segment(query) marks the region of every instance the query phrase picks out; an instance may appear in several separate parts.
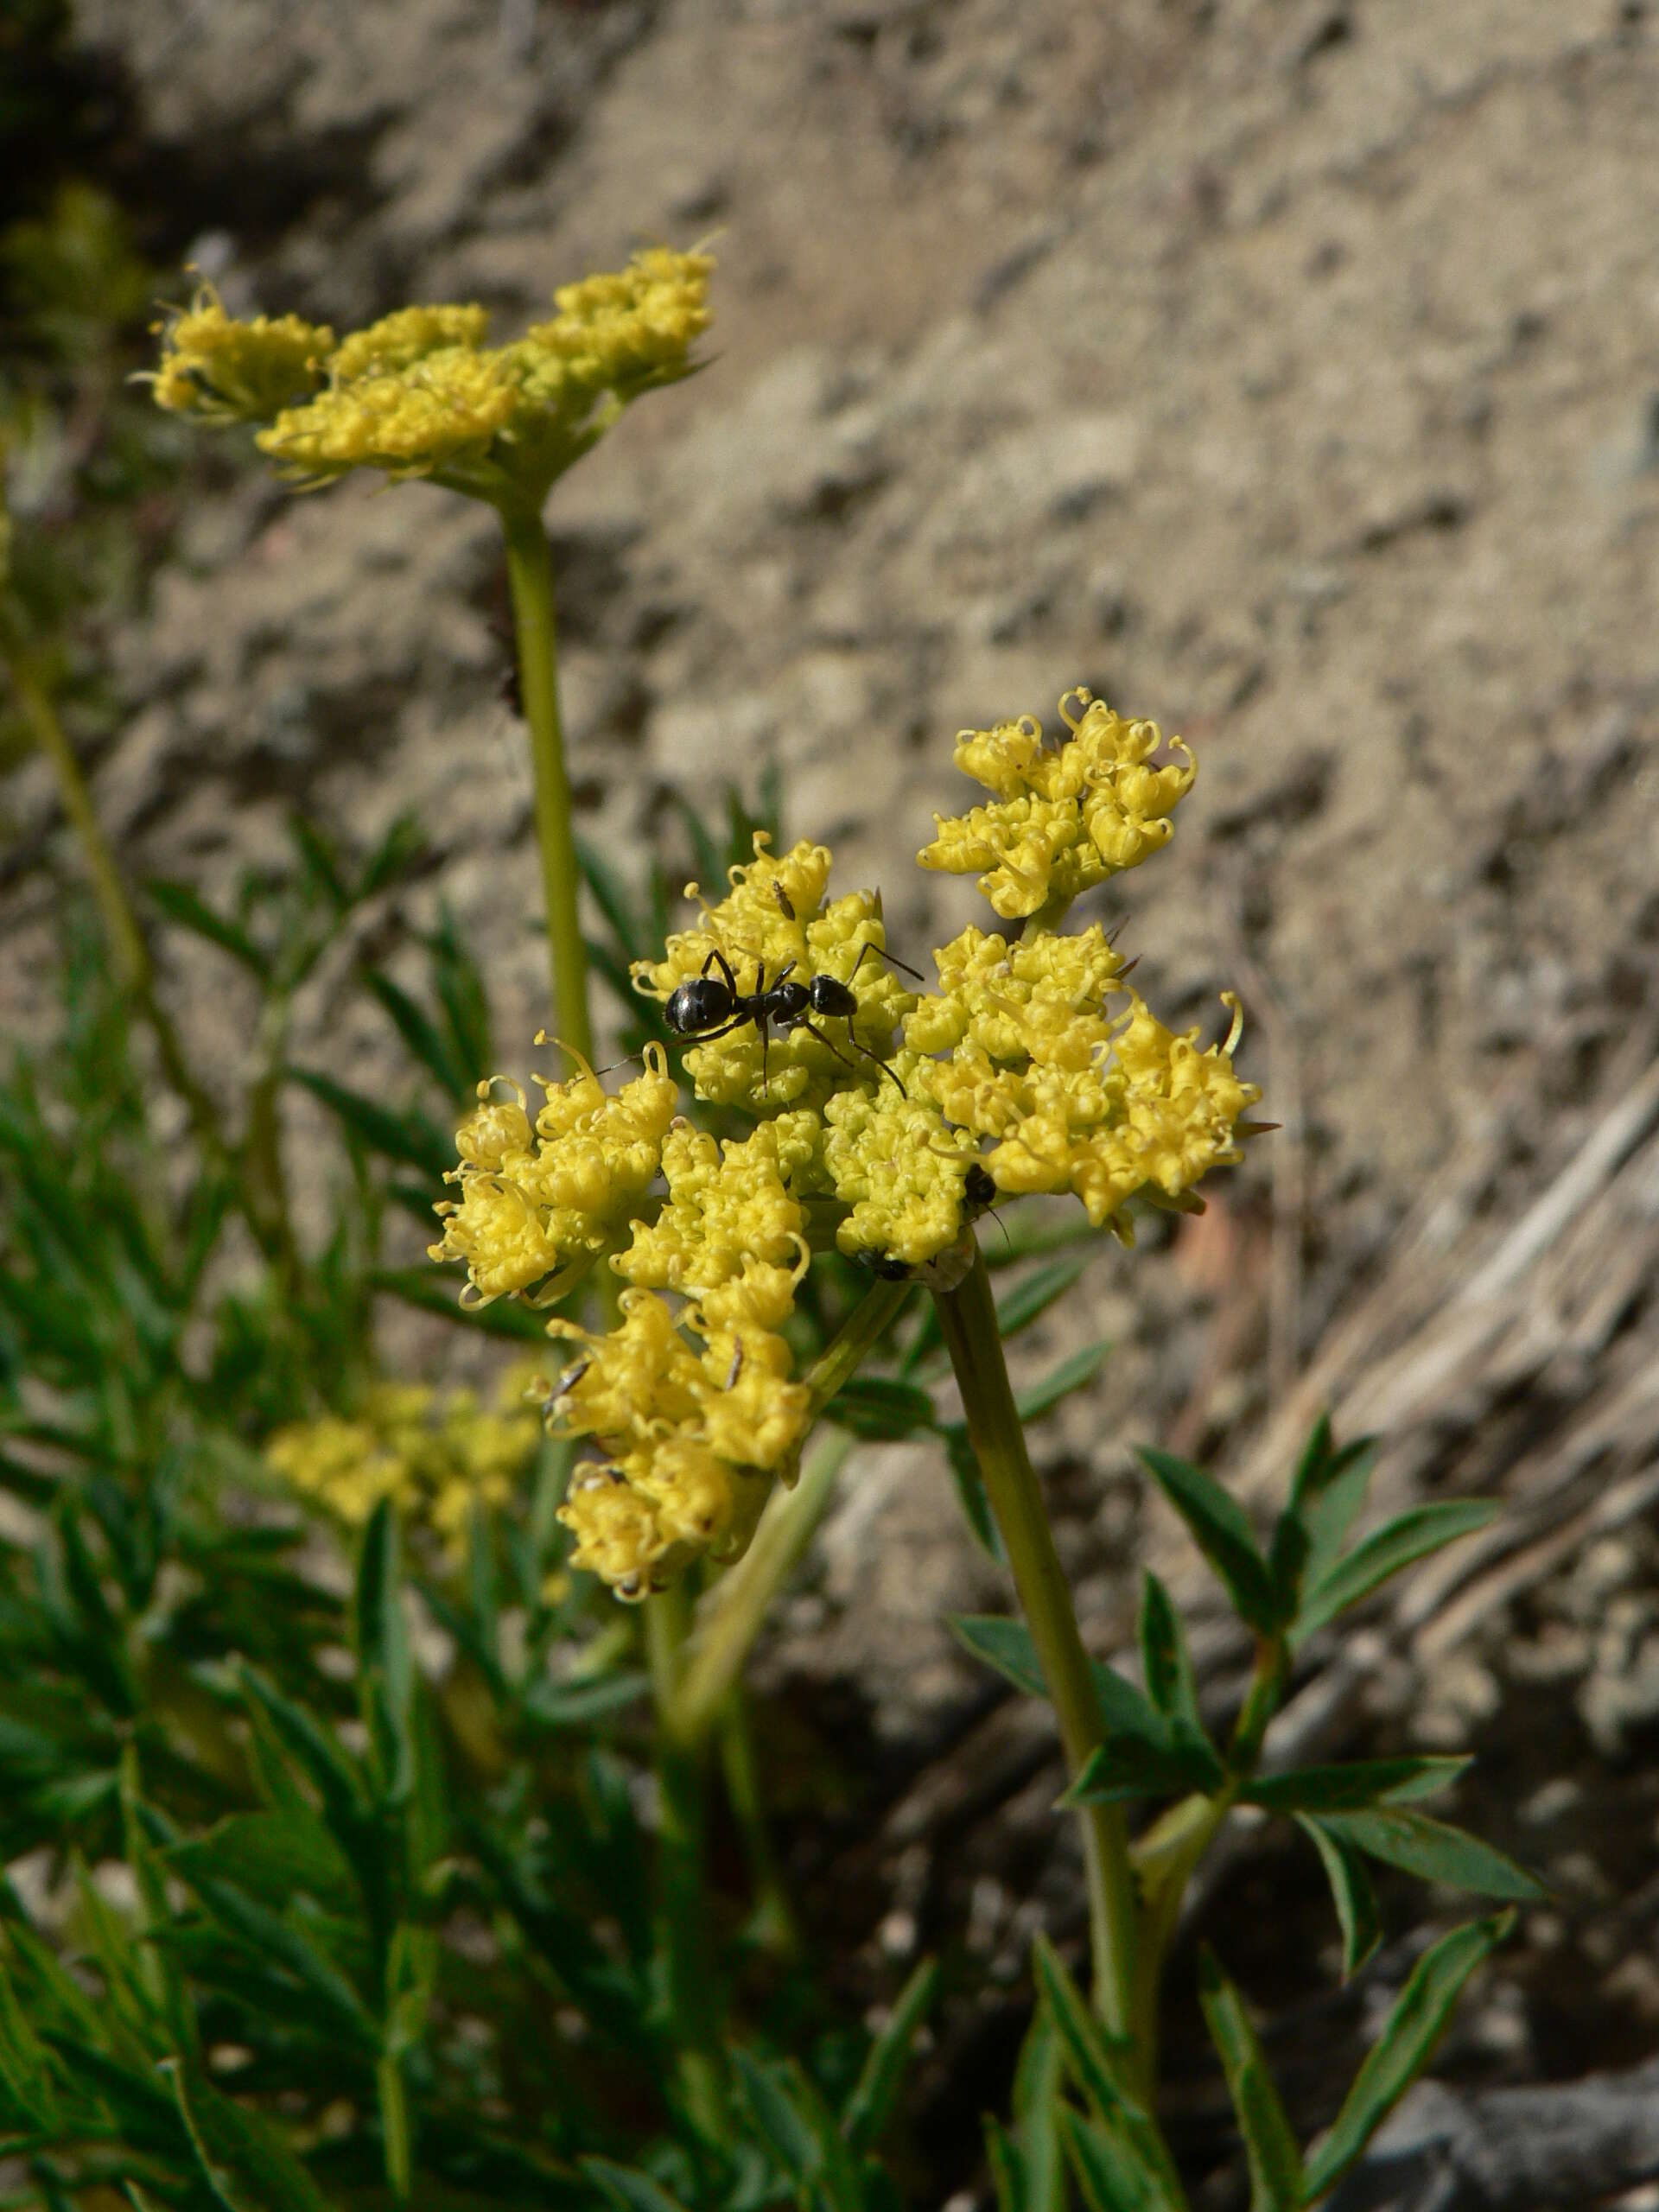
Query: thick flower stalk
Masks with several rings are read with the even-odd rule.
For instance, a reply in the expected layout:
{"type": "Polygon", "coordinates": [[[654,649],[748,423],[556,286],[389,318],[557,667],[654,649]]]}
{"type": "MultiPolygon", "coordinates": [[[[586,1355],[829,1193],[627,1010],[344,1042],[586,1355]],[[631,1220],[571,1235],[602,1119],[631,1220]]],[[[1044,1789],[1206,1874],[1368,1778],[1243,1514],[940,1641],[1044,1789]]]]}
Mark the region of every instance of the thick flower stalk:
{"type": "Polygon", "coordinates": [[[529,1376],[515,1373],[503,1384],[495,1410],[486,1409],[468,1389],[442,1394],[427,1385],[384,1382],[369,1389],[354,1419],[331,1415],[283,1427],[270,1439],[264,1454],[272,1471],[348,1528],[361,1527],[384,1498],[396,1503],[407,1524],[431,1531],[453,1560],[464,1552],[474,1512],[501,1509],[521,1484],[537,1446],[541,1422],[525,1396],[529,1376]]]}

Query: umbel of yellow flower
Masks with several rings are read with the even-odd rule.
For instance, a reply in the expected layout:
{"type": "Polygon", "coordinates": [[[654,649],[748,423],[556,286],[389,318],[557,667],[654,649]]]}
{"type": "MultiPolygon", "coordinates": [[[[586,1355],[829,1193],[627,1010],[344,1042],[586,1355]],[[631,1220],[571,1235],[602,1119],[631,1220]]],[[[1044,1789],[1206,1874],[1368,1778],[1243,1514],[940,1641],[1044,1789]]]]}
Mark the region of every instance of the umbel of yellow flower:
{"type": "Polygon", "coordinates": [[[541,1424],[524,1398],[524,1377],[514,1375],[503,1387],[496,1412],[485,1411],[471,1391],[459,1390],[442,1395],[427,1385],[385,1382],[369,1389],[355,1418],[328,1417],[279,1429],[266,1446],[266,1462],[284,1479],[349,1528],[363,1524],[383,1497],[396,1503],[406,1522],[431,1529],[454,1557],[464,1551],[473,1511],[505,1506],[528,1466],[538,1443],[541,1424]]]}
{"type": "Polygon", "coordinates": [[[1041,724],[1028,715],[986,732],[963,731],[956,741],[955,764],[994,793],[993,801],[958,817],[936,817],[936,840],[918,856],[923,868],[980,875],[979,887],[1000,917],[1013,920],[1040,914],[1052,924],[1079,894],[1159,850],[1172,833],[1171,813],[1194,781],[1196,767],[1183,740],[1170,741],[1181,761],[1152,766],[1163,739],[1156,723],[1126,721],[1080,687],[1061,699],[1059,711],[1070,734],[1055,746],[1046,743],[1041,724]]]}
{"type": "Polygon", "coordinates": [[[158,404],[212,421],[260,423],[255,442],[296,485],[317,486],[360,467],[397,476],[423,476],[498,504],[512,497],[538,503],[550,486],[642,392],[692,372],[691,347],[710,321],[705,295],[713,264],[708,256],[657,248],[637,254],[624,270],[593,276],[555,293],[556,315],[504,347],[486,347],[487,312],[477,304],[410,306],[337,342],[332,331],[291,317],[231,319],[209,286],[164,327],[162,363],[152,381],[158,404]]]}

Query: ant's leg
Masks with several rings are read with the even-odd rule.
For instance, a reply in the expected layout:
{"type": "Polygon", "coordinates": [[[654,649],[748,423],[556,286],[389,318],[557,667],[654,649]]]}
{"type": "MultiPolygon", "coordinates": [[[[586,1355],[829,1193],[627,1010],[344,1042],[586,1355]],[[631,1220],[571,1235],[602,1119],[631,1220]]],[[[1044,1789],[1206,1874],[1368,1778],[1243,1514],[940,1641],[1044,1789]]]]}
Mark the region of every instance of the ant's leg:
{"type": "Polygon", "coordinates": [[[683,1039],[684,1046],[689,1047],[715,1041],[732,1033],[744,1025],[751,1018],[747,1013],[740,1014],[720,1026],[693,1033],[683,1039]]]}
{"type": "MultiPolygon", "coordinates": [[[[893,1069],[858,1042],[849,1024],[849,1037],[855,1050],[882,1073],[889,1077],[904,1096],[909,1096],[906,1088],[893,1069]]],[[[821,1028],[806,1017],[802,1015],[796,1025],[805,1029],[820,1041],[842,1064],[856,1071],[855,1064],[837,1048],[821,1028]]]]}
{"type": "Polygon", "coordinates": [[[919,982],[925,980],[920,972],[883,947],[876,947],[872,941],[865,941],[846,980],[849,986],[865,956],[873,952],[899,968],[919,982]]]}
{"type": "Polygon", "coordinates": [[[711,966],[719,965],[724,982],[734,998],[740,995],[734,971],[721,949],[716,946],[707,955],[699,975],[706,979],[711,966]]]}

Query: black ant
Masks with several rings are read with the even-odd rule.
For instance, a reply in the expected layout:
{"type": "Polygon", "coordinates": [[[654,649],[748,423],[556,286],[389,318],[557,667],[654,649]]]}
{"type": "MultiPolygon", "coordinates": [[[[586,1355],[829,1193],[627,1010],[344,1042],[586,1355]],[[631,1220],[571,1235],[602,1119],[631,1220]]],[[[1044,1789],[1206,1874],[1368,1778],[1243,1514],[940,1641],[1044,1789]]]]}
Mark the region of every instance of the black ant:
{"type": "Polygon", "coordinates": [[[908,1095],[895,1071],[858,1041],[851,1026],[860,1007],[849,983],[866,955],[874,952],[921,981],[917,970],[868,942],[861,949],[847,982],[821,972],[804,982],[789,980],[797,963],[787,961],[768,985],[764,963],[758,963],[755,988],[747,994],[740,990],[732,967],[718,946],[709,951],[699,976],[677,985],[663,1009],[666,1025],[677,1037],[698,1043],[709,1042],[753,1021],[762,1042],[762,1088],[766,1088],[766,1058],[770,1030],[805,1029],[845,1065],[855,1065],[818,1027],[813,1017],[845,1019],[851,1046],[893,1080],[903,1096],[908,1095]]]}

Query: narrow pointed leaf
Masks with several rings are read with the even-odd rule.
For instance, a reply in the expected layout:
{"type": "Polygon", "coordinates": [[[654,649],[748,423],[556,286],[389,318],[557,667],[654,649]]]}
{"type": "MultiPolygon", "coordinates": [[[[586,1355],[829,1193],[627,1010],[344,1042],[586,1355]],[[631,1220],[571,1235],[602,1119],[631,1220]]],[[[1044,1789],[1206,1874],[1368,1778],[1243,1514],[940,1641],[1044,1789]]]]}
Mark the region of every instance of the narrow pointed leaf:
{"type": "Polygon", "coordinates": [[[1059,2131],[1067,2159],[1088,2212],[1173,2212],[1183,2201],[1169,2196],[1119,2134],[1066,2107],[1059,2112],[1059,2131]]]}
{"type": "Polygon", "coordinates": [[[982,1551],[998,1567],[1007,1567],[1006,1555],[965,1424],[958,1423],[942,1427],[940,1433],[946,1446],[947,1462],[963,1514],[972,1537],[982,1551]]]}
{"type": "Polygon", "coordinates": [[[1358,2159],[1373,2133],[1427,2065],[1443,2033],[1465,1980],[1509,1934],[1515,1915],[1505,1913],[1463,1925],[1437,1942],[1419,1960],[1350,2090],[1333,2127],[1307,2160],[1306,2183],[1309,2202],[1328,2191],[1358,2159]]]}
{"type": "Polygon", "coordinates": [[[1179,1616],[1162,1581],[1148,1570],[1144,1576],[1139,1626],[1139,1636],[1147,1692],[1152,1702],[1170,1725],[1178,1739],[1202,1744],[1207,1740],[1198,1708],[1196,1677],[1179,1616]]]}
{"type": "Polygon", "coordinates": [[[1252,2183],[1251,2212],[1299,2212],[1303,2200],[1303,2171],[1300,2153],[1243,1999],[1206,1945],[1199,1956],[1200,2000],[1210,2033],[1217,2051],[1245,2145],[1252,2183]]]}
{"type": "Polygon", "coordinates": [[[181,2115],[204,2176],[216,2199],[229,2212],[328,2212],[327,2202],[296,2155],[270,2121],[220,2094],[200,2073],[175,2060],[166,2064],[181,2115]]]}
{"type": "Polygon", "coordinates": [[[684,2212],[681,2203],[650,2177],[635,2169],[623,2167],[591,2155],[582,2159],[582,2171],[601,2189],[607,2202],[620,2212],[684,2212]]]}
{"type": "Polygon", "coordinates": [[[1012,2101],[1015,2133],[1021,2157],[1030,2212],[1065,2212],[1065,2160],[1058,2126],[1065,2082],[1065,2054],[1049,2007],[1037,2005],[1017,2063],[1012,2101]]]}
{"type": "Polygon", "coordinates": [[[448,1096],[459,1100],[467,1093],[475,1077],[457,1065],[450,1045],[423,1007],[388,976],[372,969],[365,972],[363,982],[390,1017],[410,1057],[429,1071],[448,1096]]]}
{"type": "Polygon", "coordinates": [[[1015,1284],[996,1301],[998,1332],[1005,1343],[1031,1325],[1075,1284],[1091,1262],[1092,1253],[1073,1254],[1039,1267],[1015,1284]]]}
{"type": "Polygon", "coordinates": [[[1135,2096],[1124,2087],[1122,2072],[1124,2047],[1112,2043],[1047,1938],[1039,1934],[1033,1946],[1033,1970],[1039,1994],[1052,2014],[1074,2077],[1120,2154],[1120,2163],[1152,2192],[1143,2199],[1148,2208],[1184,2207],[1185,2201],[1160,2131],[1135,2096]]]}
{"type": "Polygon", "coordinates": [[[185,883],[151,878],[144,887],[151,901],[170,921],[218,947],[264,982],[270,980],[270,961],[240,925],[211,909],[193,888],[185,883]]]}
{"type": "Polygon", "coordinates": [[[927,1391],[892,1377],[855,1376],[837,1392],[826,1408],[825,1418],[856,1436],[871,1440],[900,1440],[918,1433],[931,1433],[937,1425],[933,1402],[927,1391]]]}
{"type": "Polygon", "coordinates": [[[1116,1735],[1092,1752],[1059,1802],[1067,1805],[1122,1802],[1147,1796],[1179,1796],[1195,1790],[1209,1795],[1220,1787],[1224,1774],[1217,1755],[1206,1745],[1148,1742],[1135,1737],[1116,1735]]]}
{"type": "Polygon", "coordinates": [[[1016,1395],[1016,1408],[1022,1422],[1028,1425],[1042,1418],[1071,1394],[1086,1385],[1098,1370],[1110,1349],[1109,1342],[1103,1339],[1085,1347],[1058,1363],[1048,1375],[1016,1395]]]}
{"type": "Polygon", "coordinates": [[[1437,1502],[1410,1509],[1363,1541],[1308,1588],[1294,1625],[1294,1641],[1300,1642],[1371,1592],[1400,1571],[1448,1543],[1486,1526],[1500,1510],[1496,1501],[1468,1500],[1437,1502]]]}
{"type": "Polygon", "coordinates": [[[1280,1624],[1278,1602],[1273,1579],[1258,1548],[1247,1515],[1235,1499],[1208,1474],[1171,1454],[1144,1446],[1137,1453],[1181,1517],[1230,1596],[1241,1618],[1258,1633],[1274,1634],[1280,1624]]]}
{"type": "Polygon", "coordinates": [[[353,1604],[353,1638],[359,1662],[359,1684],[365,1719],[378,1752],[387,1795],[391,1802],[403,1802],[413,1782],[413,1746],[411,1724],[414,1674],[409,1634],[402,1605],[401,1560],[397,1517],[389,1498],[379,1500],[362,1533],[353,1604]]]}
{"type": "Polygon", "coordinates": [[[425,1173],[435,1184],[456,1164],[454,1141],[424,1114],[397,1112],[340,1084],[322,1071],[295,1067],[287,1070],[288,1077],[312,1092],[337,1116],[346,1129],[372,1152],[425,1173]]]}
{"type": "Polygon", "coordinates": [[[1318,1848],[1335,1904],[1343,1939],[1344,1980],[1352,1978],[1375,1953],[1382,1938],[1381,1919],[1375,1891],[1363,1854],[1353,1845],[1325,1828],[1319,1821],[1298,1815],[1297,1821],[1318,1848]]]}
{"type": "Polygon", "coordinates": [[[1496,1849],[1460,1829],[1406,1809],[1380,1809],[1319,1815],[1323,1826],[1370,1857],[1432,1882],[1485,1896],[1518,1902],[1536,1902],[1548,1893],[1534,1877],[1496,1849]]]}
{"type": "Polygon", "coordinates": [[[1029,2189],[1025,2156],[1018,2142],[1007,2133],[994,2116],[987,2114],[982,2122],[987,2158],[996,2196],[997,2212],[1035,2212],[1029,2189]]]}
{"type": "Polygon", "coordinates": [[[897,1999],[889,2019],[874,2042],[842,2115],[842,2133],[854,2151],[868,2151],[879,2138],[893,2110],[914,2042],[938,1993],[939,1976],[937,1962],[929,1959],[917,1967],[897,1999]]]}
{"type": "Polygon", "coordinates": [[[1448,1789],[1472,1762],[1465,1757],[1413,1757],[1307,1768],[1253,1779],[1243,1786],[1240,1795],[1246,1800],[1278,1813],[1347,1811],[1416,1802],[1448,1789]]]}

